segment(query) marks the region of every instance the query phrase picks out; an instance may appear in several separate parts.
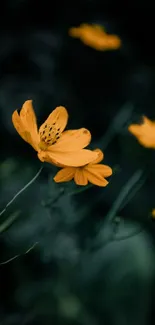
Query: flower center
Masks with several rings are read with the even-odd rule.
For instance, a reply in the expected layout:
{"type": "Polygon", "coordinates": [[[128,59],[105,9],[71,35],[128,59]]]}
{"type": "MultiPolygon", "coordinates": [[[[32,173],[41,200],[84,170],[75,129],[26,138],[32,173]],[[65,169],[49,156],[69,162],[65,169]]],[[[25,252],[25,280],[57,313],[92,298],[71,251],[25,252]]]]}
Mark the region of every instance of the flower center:
{"type": "Polygon", "coordinates": [[[60,138],[61,134],[60,128],[56,128],[55,123],[54,123],[50,125],[46,124],[42,127],[40,129],[39,133],[40,137],[40,141],[39,146],[41,150],[47,150],[48,147],[56,143],[59,138],[60,138]]]}

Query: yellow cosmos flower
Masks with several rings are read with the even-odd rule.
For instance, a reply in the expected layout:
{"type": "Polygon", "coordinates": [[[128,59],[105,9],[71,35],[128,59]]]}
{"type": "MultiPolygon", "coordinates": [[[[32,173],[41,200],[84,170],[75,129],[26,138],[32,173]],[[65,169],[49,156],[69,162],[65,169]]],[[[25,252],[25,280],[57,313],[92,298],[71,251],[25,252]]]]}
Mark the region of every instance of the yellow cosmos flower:
{"type": "Polygon", "coordinates": [[[38,153],[38,158],[43,162],[48,162],[58,166],[75,166],[73,167],[81,166],[90,162],[98,157],[98,153],[94,152],[90,150],[84,149],[91,141],[91,134],[87,129],[83,128],[76,130],[70,130],[64,131],[67,124],[68,118],[68,114],[66,109],[62,106],[58,107],[52,112],[44,123],[43,123],[38,131],[35,113],[32,105],[32,101],[28,99],[23,105],[19,115],[16,109],[12,116],[12,121],[15,128],[21,137],[33,147],[38,153]]]}
{"type": "Polygon", "coordinates": [[[141,124],[131,124],[128,128],[129,132],[133,134],[136,137],[140,144],[147,148],[151,148],[155,149],[155,122],[153,122],[147,118],[148,117],[143,116],[143,123],[141,124]]]}
{"type": "Polygon", "coordinates": [[[107,34],[102,26],[98,25],[81,24],[79,27],[73,27],[69,29],[69,35],[75,38],[79,38],[84,44],[93,48],[100,51],[111,50],[115,50],[121,47],[121,42],[120,38],[117,35],[107,34]]]}
{"type": "Polygon", "coordinates": [[[76,168],[77,167],[66,167],[62,169],[58,172],[54,178],[54,181],[58,183],[61,182],[66,182],[70,181],[74,178],[75,183],[78,185],[84,186],[88,184],[88,182],[92,183],[92,184],[104,187],[108,184],[108,181],[104,178],[112,175],[112,169],[108,166],[102,164],[98,164],[103,160],[104,157],[103,152],[99,149],[97,149],[93,151],[97,153],[98,153],[98,157],[95,159],[90,163],[84,166],[76,168]]]}

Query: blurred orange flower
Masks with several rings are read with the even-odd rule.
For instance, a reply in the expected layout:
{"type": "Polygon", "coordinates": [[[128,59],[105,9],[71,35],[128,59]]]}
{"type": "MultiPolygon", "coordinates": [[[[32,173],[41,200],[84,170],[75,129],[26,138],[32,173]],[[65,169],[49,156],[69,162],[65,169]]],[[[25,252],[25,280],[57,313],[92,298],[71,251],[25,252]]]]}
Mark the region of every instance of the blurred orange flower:
{"type": "Polygon", "coordinates": [[[98,153],[90,150],[84,149],[91,141],[91,134],[87,129],[83,128],[76,130],[70,130],[64,131],[68,121],[68,114],[66,109],[62,106],[57,107],[49,116],[45,122],[43,123],[38,131],[36,118],[34,110],[32,104],[32,100],[27,100],[23,105],[19,115],[16,109],[12,116],[12,121],[15,128],[21,137],[33,147],[38,153],[38,158],[43,162],[48,162],[58,166],[73,166],[75,167],[82,166],[89,163],[98,157],[98,153]]]}
{"type": "Polygon", "coordinates": [[[69,29],[69,35],[75,38],[79,38],[84,44],[93,48],[100,51],[113,50],[119,49],[121,45],[121,41],[120,39],[117,35],[107,34],[102,26],[93,24],[93,25],[86,24],[82,24],[78,27],[73,27],[69,29]]]}
{"type": "Polygon", "coordinates": [[[93,151],[97,153],[98,153],[98,157],[95,159],[90,163],[81,167],[75,168],[77,167],[66,167],[62,169],[58,172],[54,178],[54,181],[58,183],[61,182],[66,182],[70,181],[74,178],[75,183],[78,185],[84,186],[88,184],[88,182],[98,186],[104,187],[108,185],[108,181],[104,178],[112,175],[112,169],[108,166],[102,164],[98,164],[103,160],[104,157],[103,152],[99,149],[97,149],[93,151]]]}
{"type": "Polygon", "coordinates": [[[155,209],[152,209],[152,210],[151,214],[153,219],[155,218],[155,209]]]}
{"type": "Polygon", "coordinates": [[[136,137],[140,144],[147,148],[151,148],[155,149],[155,122],[153,122],[147,118],[148,117],[143,116],[143,123],[141,124],[131,124],[128,128],[129,132],[133,134],[136,137]]]}

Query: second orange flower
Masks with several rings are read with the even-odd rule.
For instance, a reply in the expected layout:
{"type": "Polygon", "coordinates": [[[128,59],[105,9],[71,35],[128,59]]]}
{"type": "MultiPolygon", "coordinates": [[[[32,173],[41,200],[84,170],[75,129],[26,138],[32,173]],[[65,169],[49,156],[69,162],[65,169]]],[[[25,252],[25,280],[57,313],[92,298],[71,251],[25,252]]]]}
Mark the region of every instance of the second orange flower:
{"type": "Polygon", "coordinates": [[[141,124],[131,124],[128,128],[129,132],[133,134],[137,139],[141,145],[147,148],[150,148],[155,149],[155,122],[152,121],[147,118],[148,117],[143,116],[143,123],[141,124]]]}
{"type": "Polygon", "coordinates": [[[108,181],[104,178],[111,176],[112,174],[112,170],[109,166],[101,164],[99,164],[103,159],[104,157],[103,152],[99,149],[97,149],[93,151],[98,153],[98,158],[93,160],[93,161],[86,165],[79,167],[66,167],[62,169],[58,172],[54,178],[55,182],[59,183],[62,182],[67,182],[72,180],[73,178],[77,185],[86,186],[89,182],[95,185],[102,187],[104,187],[108,185],[108,181]]]}
{"type": "Polygon", "coordinates": [[[73,27],[69,29],[69,34],[71,37],[78,38],[86,45],[91,47],[99,51],[114,50],[115,50],[119,49],[121,45],[121,41],[119,37],[117,35],[107,34],[103,27],[99,25],[91,24],[93,25],[87,24],[82,24],[78,27],[73,27]]]}

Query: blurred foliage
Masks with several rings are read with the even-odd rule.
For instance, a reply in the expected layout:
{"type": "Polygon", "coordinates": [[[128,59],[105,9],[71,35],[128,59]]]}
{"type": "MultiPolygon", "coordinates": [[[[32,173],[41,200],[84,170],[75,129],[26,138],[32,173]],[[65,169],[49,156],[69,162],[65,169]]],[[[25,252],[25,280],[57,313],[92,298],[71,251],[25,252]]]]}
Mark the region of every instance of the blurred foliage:
{"type": "Polygon", "coordinates": [[[94,0],[89,0],[74,2],[56,2],[52,3],[23,0],[7,0],[1,4],[0,59],[0,137],[1,141],[0,172],[0,207],[2,211],[11,198],[32,179],[40,168],[40,162],[32,148],[21,139],[14,129],[11,120],[12,112],[21,106],[26,99],[33,99],[35,109],[39,125],[56,106],[63,105],[69,110],[69,128],[86,127],[92,132],[92,148],[99,147],[105,151],[105,163],[117,169],[106,188],[91,186],[84,190],[75,186],[72,182],[64,184],[55,184],[52,179],[57,169],[47,164],[35,181],[11,204],[0,218],[0,325],[39,325],[43,324],[74,325],[124,325],[128,324],[143,325],[155,320],[153,303],[155,294],[154,275],[155,223],[150,217],[150,212],[155,206],[154,190],[155,176],[154,167],[155,155],[153,151],[142,148],[128,132],[127,127],[131,122],[140,120],[142,113],[155,120],[155,76],[154,17],[151,2],[131,2],[120,6],[118,1],[116,8],[111,2],[94,0]],[[79,25],[84,22],[102,24],[108,32],[119,35],[123,44],[120,50],[113,52],[99,52],[84,45],[79,40],[70,38],[67,31],[70,27],[79,25]],[[139,175],[135,183],[131,184],[134,175],[139,175]],[[110,224],[107,216],[114,214],[110,224]],[[125,197],[120,200],[120,193],[124,193],[125,197]],[[130,182],[131,187],[125,187],[130,182]]]}

